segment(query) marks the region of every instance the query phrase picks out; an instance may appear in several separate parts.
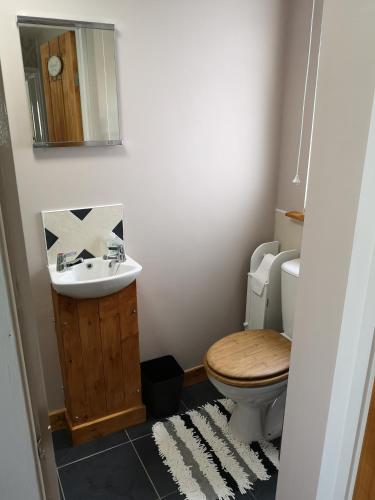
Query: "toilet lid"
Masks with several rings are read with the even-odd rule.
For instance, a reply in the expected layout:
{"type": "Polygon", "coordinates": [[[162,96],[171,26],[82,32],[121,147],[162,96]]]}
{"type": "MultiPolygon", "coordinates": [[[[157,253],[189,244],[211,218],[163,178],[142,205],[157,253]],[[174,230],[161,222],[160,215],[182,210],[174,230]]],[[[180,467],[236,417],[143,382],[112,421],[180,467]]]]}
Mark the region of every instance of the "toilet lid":
{"type": "Polygon", "coordinates": [[[206,362],[209,368],[220,375],[229,379],[248,380],[256,380],[273,378],[288,372],[291,346],[291,342],[279,333],[273,330],[249,330],[231,334],[221,339],[211,346],[206,355],[206,362]]]}

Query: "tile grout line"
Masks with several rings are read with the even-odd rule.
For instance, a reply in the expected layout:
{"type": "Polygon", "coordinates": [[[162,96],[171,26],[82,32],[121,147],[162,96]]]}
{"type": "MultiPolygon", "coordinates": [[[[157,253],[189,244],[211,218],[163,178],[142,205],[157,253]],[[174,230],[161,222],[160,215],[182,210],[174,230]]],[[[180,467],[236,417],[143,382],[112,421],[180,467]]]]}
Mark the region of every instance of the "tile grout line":
{"type": "Polygon", "coordinates": [[[59,474],[58,467],[56,470],[57,473],[58,483],[60,487],[60,489],[62,496],[62,500],[66,500],[65,494],[63,488],[61,480],[59,474]]]}
{"type": "Polygon", "coordinates": [[[122,443],[113,446],[85,456],[67,463],[62,465],[58,466],[57,467],[58,470],[66,467],[76,463],[106,452],[111,450],[125,445],[125,444],[129,444],[129,441],[122,443]]]}
{"type": "Polygon", "coordinates": [[[170,496],[176,493],[179,493],[179,490],[175,489],[177,490],[175,490],[160,498],[160,500],[164,500],[169,498],[167,497],[171,497],[170,496]]]}
{"type": "Polygon", "coordinates": [[[182,404],[185,408],[185,410],[189,410],[189,409],[185,402],[181,399],[181,402],[182,404]]]}
{"type": "Polygon", "coordinates": [[[152,432],[145,434],[141,436],[139,436],[135,438],[131,439],[132,442],[142,439],[145,437],[147,437],[152,436],[152,432]]]}
{"type": "Polygon", "coordinates": [[[132,447],[140,462],[142,467],[152,486],[157,496],[157,499],[160,500],[161,498],[156,487],[149,474],[140,456],[137,451],[135,446],[126,429],[125,428],[125,432],[128,437],[132,447]]]}
{"type": "MultiPolygon", "coordinates": [[[[134,438],[132,438],[129,436],[131,435],[126,432],[127,435],[129,440],[134,442],[135,441],[143,438],[152,435],[152,431],[141,435],[134,438]]],[[[182,408],[186,411],[189,411],[189,408],[183,400],[181,398],[181,402],[184,408],[182,408]]],[[[162,417],[160,421],[162,421],[164,420],[162,417]]],[[[124,433],[126,430],[127,429],[124,429],[124,433]]],[[[155,423],[159,421],[158,419],[155,423]]]]}

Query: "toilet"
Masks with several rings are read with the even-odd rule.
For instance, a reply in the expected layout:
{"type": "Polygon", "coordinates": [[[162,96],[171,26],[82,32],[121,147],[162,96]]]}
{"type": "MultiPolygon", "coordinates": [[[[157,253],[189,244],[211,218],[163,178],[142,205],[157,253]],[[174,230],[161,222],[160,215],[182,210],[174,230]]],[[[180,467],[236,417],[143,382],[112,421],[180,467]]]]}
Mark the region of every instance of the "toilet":
{"type": "Polygon", "coordinates": [[[297,287],[300,265],[300,259],[294,259],[281,264],[281,299],[283,334],[271,329],[246,330],[231,334],[221,339],[211,346],[205,355],[204,362],[208,377],[219,392],[236,403],[229,424],[231,431],[240,441],[248,443],[254,441],[275,439],[281,435],[284,414],[294,316],[297,287]]]}

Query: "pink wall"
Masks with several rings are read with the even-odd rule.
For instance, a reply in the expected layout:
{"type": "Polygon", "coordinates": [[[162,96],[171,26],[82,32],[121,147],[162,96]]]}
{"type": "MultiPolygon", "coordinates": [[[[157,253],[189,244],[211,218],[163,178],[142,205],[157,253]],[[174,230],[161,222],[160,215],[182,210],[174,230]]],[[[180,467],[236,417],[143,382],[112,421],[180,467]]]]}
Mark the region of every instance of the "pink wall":
{"type": "Polygon", "coordinates": [[[219,337],[241,328],[245,310],[246,275],[252,250],[261,242],[272,238],[276,199],[283,78],[285,22],[290,13],[289,3],[284,0],[240,0],[234,3],[226,0],[137,2],[110,0],[99,2],[67,0],[62,4],[44,0],[34,0],[32,10],[21,0],[15,0],[2,6],[0,21],[0,51],[28,259],[38,322],[50,409],[64,406],[40,214],[41,210],[123,202],[125,208],[127,251],[145,268],[139,280],[139,308],[142,358],[148,358],[171,352],[185,368],[199,364],[207,347],[219,337]],[[16,15],[28,15],[114,22],[118,32],[118,51],[120,110],[125,147],[85,149],[61,149],[33,152],[16,15]]]}
{"type": "Polygon", "coordinates": [[[278,181],[277,208],[284,210],[296,210],[303,211],[306,185],[312,119],[320,37],[321,19],[323,0],[315,0],[314,22],[313,26],[309,74],[308,80],[300,164],[300,171],[301,185],[296,185],[292,183],[296,171],[297,163],[303,101],[309,44],[311,15],[313,6],[313,0],[291,0],[287,31],[282,125],[279,174],[278,181]]]}

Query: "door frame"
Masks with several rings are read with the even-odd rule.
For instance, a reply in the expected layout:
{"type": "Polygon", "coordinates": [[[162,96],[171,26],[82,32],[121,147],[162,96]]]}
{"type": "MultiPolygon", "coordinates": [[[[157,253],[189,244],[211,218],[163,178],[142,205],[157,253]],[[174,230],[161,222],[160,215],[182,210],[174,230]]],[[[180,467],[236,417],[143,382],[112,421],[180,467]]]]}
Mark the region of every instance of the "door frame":
{"type": "Polygon", "coordinates": [[[318,491],[319,498],[324,498],[328,486],[331,490],[333,499],[351,499],[353,494],[370,403],[374,378],[375,312],[373,304],[375,295],[375,228],[372,220],[375,209],[375,96],[374,93],[370,122],[356,224],[343,317],[342,327],[333,383],[326,435],[322,459],[321,474],[318,491]],[[354,317],[357,322],[357,330],[349,330],[355,326],[354,317]],[[364,287],[363,295],[359,290],[364,287]],[[358,284],[358,277],[362,282],[358,284]]]}
{"type": "MultiPolygon", "coordinates": [[[[14,357],[10,359],[11,366],[7,368],[12,371],[8,378],[4,377],[0,383],[5,386],[7,384],[14,386],[11,390],[13,396],[11,401],[2,401],[2,404],[10,404],[11,410],[17,420],[16,424],[18,431],[22,436],[23,444],[12,442],[11,448],[18,456],[19,470],[28,475],[28,485],[30,498],[37,499],[46,499],[44,484],[38,453],[38,447],[33,430],[35,427],[27,381],[26,369],[23,357],[20,334],[11,282],[10,268],[7,253],[2,213],[0,208],[0,293],[5,298],[3,322],[10,325],[9,340],[7,348],[8,355],[14,357]],[[22,458],[18,455],[22,453],[22,458]]],[[[8,486],[4,483],[2,487],[3,492],[10,488],[7,494],[18,495],[25,492],[24,485],[20,484],[20,492],[15,491],[15,484],[8,486]]],[[[12,435],[12,429],[7,426],[8,420],[2,419],[2,433],[12,435]]],[[[7,462],[12,463],[16,457],[7,449],[7,462]]],[[[9,469],[8,473],[13,474],[9,469]]]]}
{"type": "Polygon", "coordinates": [[[374,107],[375,59],[373,50],[375,5],[369,0],[359,3],[354,0],[324,0],[322,31],[309,184],[302,250],[302,259],[295,322],[277,494],[277,500],[299,500],[302,490],[306,500],[342,500],[350,497],[350,487],[355,477],[353,461],[360,446],[358,438],[365,398],[372,382],[369,376],[375,321],[373,302],[375,295],[375,226],[372,219],[375,209],[375,112],[374,107]]]}
{"type": "MultiPolygon", "coordinates": [[[[5,104],[2,108],[1,122],[5,129],[4,139],[0,146],[0,243],[7,281],[7,293],[12,315],[12,320],[17,341],[17,348],[22,374],[22,382],[30,424],[30,435],[34,449],[34,456],[41,486],[41,498],[48,500],[59,500],[59,491],[58,480],[54,456],[51,431],[48,414],[48,406],[39,346],[39,340],[35,314],[32,299],[32,295],[19,202],[17,184],[13,159],[13,155],[5,104]]],[[[0,65],[0,99],[5,103],[5,96],[0,65]]]]}

